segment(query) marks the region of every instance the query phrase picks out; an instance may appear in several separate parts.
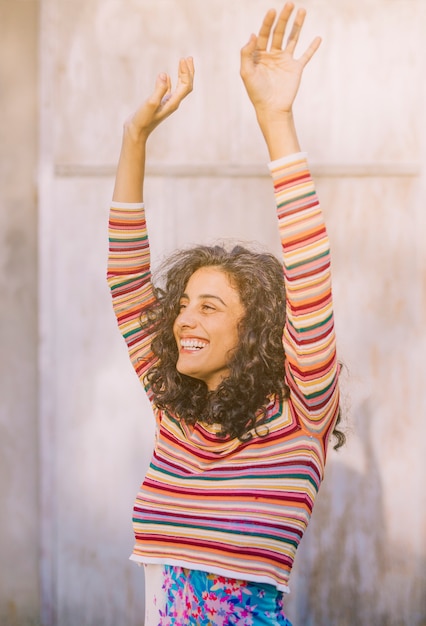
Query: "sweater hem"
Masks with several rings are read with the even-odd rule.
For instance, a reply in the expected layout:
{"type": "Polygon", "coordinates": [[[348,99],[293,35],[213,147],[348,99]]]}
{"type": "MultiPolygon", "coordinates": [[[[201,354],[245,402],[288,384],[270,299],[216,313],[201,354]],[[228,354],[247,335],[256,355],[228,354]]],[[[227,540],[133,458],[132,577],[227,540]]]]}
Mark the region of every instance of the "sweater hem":
{"type": "Polygon", "coordinates": [[[278,582],[271,577],[247,573],[221,567],[209,566],[198,563],[193,563],[190,561],[183,561],[178,559],[150,557],[143,557],[133,554],[128,558],[140,566],[150,564],[158,564],[184,567],[188,569],[202,571],[210,574],[214,574],[240,580],[245,580],[250,582],[267,584],[271,585],[284,593],[290,593],[289,586],[278,582]]]}

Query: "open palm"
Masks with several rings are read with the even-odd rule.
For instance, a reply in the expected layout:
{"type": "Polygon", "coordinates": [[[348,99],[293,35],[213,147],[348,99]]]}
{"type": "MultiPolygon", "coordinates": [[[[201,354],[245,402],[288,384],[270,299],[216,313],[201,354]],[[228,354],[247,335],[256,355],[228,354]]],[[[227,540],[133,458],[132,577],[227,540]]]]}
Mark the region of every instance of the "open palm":
{"type": "Polygon", "coordinates": [[[319,37],[315,38],[302,56],[298,59],[294,58],[294,53],[304,21],[306,13],[302,8],[298,10],[289,36],[283,49],[283,41],[288,22],[294,7],[293,3],[286,3],[278,18],[274,27],[276,14],[275,10],[268,11],[264,19],[258,36],[251,35],[248,44],[241,50],[241,75],[250,99],[257,110],[264,109],[270,112],[290,112],[298,90],[304,68],[318,48],[321,42],[319,37]]]}

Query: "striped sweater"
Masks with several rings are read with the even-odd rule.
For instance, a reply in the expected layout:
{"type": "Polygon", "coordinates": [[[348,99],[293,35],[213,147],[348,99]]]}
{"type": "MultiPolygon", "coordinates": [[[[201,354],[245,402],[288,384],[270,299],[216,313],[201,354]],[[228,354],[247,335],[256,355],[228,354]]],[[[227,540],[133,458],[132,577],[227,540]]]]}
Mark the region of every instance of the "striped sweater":
{"type": "MultiPolygon", "coordinates": [[[[330,275],[329,244],[322,214],[304,154],[300,153],[270,163],[276,201],[278,222],[282,246],[287,302],[287,314],[283,337],[286,359],[286,382],[290,389],[289,398],[281,403],[272,397],[267,410],[267,431],[255,434],[248,440],[218,438],[218,428],[200,423],[192,427],[153,406],[157,425],[155,448],[150,465],[135,502],[133,522],[136,542],[131,559],[141,563],[166,563],[252,581],[269,583],[288,592],[288,580],[296,550],[307,526],[323,475],[328,440],[335,423],[339,404],[330,275]]],[[[141,381],[155,361],[150,347],[152,338],[139,324],[140,310],[154,299],[150,275],[150,257],[143,204],[113,204],[110,215],[110,248],[108,278],[119,328],[127,344],[131,361],[141,381]]],[[[146,386],[147,395],[152,399],[151,390],[146,386]]]]}

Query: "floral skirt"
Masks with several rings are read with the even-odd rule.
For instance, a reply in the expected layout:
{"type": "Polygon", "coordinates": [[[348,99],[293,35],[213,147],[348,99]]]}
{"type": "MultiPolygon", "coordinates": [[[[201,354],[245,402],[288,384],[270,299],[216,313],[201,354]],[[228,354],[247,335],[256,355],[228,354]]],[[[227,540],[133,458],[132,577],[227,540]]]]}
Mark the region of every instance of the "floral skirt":
{"type": "MultiPolygon", "coordinates": [[[[180,567],[181,566],[161,566],[161,591],[158,584],[155,594],[145,599],[152,604],[149,610],[150,618],[147,623],[158,626],[292,626],[283,611],[283,593],[270,584],[257,583],[235,579],[180,567]]],[[[150,576],[150,566],[146,567],[146,577],[150,576]]]]}

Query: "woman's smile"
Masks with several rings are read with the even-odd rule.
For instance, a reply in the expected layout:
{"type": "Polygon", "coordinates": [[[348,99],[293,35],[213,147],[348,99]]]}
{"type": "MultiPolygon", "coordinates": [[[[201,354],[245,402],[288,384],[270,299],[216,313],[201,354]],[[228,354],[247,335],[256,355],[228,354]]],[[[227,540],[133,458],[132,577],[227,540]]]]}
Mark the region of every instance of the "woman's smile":
{"type": "Polygon", "coordinates": [[[180,343],[181,349],[186,351],[195,352],[204,349],[209,343],[196,338],[181,338],[180,343]]]}

